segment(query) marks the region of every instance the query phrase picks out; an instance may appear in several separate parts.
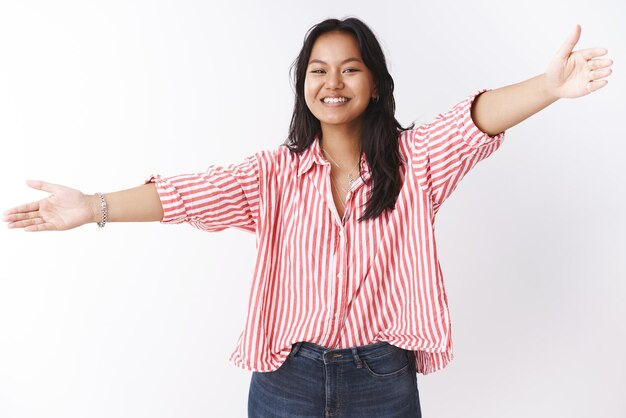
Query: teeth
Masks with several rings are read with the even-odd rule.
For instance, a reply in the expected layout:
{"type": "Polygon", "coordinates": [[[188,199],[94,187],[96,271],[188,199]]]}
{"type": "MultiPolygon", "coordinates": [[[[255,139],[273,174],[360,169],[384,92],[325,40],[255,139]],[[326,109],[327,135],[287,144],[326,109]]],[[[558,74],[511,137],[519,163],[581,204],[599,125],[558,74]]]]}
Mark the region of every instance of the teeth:
{"type": "Polygon", "coordinates": [[[328,98],[324,98],[323,101],[325,103],[332,103],[347,102],[348,100],[347,98],[343,97],[336,98],[332,98],[326,97],[328,98]]]}

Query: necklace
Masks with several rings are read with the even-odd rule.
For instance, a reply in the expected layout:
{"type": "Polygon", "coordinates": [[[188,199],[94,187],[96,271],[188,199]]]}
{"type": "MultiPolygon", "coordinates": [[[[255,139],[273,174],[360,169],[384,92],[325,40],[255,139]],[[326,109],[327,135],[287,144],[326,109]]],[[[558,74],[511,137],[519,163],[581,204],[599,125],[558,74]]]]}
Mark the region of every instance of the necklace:
{"type": "Polygon", "coordinates": [[[345,194],[346,194],[350,191],[349,190],[342,187],[339,187],[334,179],[333,179],[331,175],[331,179],[332,184],[335,188],[337,191],[337,192],[341,194],[342,192],[345,194]]]}
{"type": "MultiPolygon", "coordinates": [[[[345,202],[344,202],[341,200],[339,200],[340,204],[341,204],[342,208],[341,210],[345,209],[345,202]]],[[[338,189],[336,184],[333,179],[332,184],[335,188],[336,189],[338,189]]],[[[347,193],[347,190],[346,192],[344,188],[343,190],[347,193]]]]}
{"type": "MultiPolygon", "coordinates": [[[[348,175],[349,186],[350,188],[356,179],[357,178],[353,176],[354,171],[359,168],[360,164],[360,160],[356,166],[348,175]]],[[[341,169],[341,167],[330,155],[325,149],[321,148],[326,157],[338,168],[341,169]]],[[[349,192],[345,188],[341,188],[345,193],[349,192]]],[[[337,186],[335,183],[335,187],[337,188],[337,186]]],[[[332,180],[332,175],[331,178],[332,180]]]]}

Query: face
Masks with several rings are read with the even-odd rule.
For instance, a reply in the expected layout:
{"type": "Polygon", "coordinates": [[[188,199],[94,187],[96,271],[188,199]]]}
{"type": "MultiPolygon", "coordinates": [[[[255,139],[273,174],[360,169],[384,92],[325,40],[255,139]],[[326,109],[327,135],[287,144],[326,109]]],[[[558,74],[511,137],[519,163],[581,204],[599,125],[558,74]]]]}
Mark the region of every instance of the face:
{"type": "Polygon", "coordinates": [[[323,129],[328,125],[337,126],[341,125],[360,129],[363,114],[371,99],[377,95],[372,74],[363,62],[357,41],[351,34],[340,32],[328,32],[318,37],[314,43],[308,65],[304,86],[305,100],[309,109],[320,122],[323,129]]]}

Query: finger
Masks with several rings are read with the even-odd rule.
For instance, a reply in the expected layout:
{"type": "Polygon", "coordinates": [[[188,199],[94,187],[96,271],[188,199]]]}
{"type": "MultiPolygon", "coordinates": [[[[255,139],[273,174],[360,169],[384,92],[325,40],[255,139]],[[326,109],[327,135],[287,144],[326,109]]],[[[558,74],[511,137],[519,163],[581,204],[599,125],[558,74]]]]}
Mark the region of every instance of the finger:
{"type": "Polygon", "coordinates": [[[597,57],[602,56],[608,53],[608,50],[605,48],[587,48],[589,49],[585,49],[577,51],[577,52],[581,54],[584,59],[589,60],[597,57]]]}
{"type": "Polygon", "coordinates": [[[608,80],[604,79],[603,80],[599,80],[591,81],[587,83],[587,89],[589,93],[595,92],[596,91],[604,87],[608,84],[608,80]]]}
{"type": "Polygon", "coordinates": [[[35,225],[43,224],[44,223],[43,219],[39,218],[34,218],[30,219],[24,220],[13,222],[7,225],[8,228],[12,229],[19,228],[23,228],[35,225]]]}
{"type": "Polygon", "coordinates": [[[19,213],[5,216],[2,221],[10,222],[14,222],[27,219],[32,219],[40,216],[38,211],[31,211],[33,212],[19,213]]]}
{"type": "Polygon", "coordinates": [[[599,80],[593,81],[593,91],[596,91],[604,87],[608,84],[608,80],[604,79],[603,80],[599,80]]]}
{"type": "Polygon", "coordinates": [[[574,30],[568,37],[564,43],[558,51],[557,54],[560,58],[566,59],[570,55],[578,41],[580,37],[581,29],[580,25],[578,23],[574,30]]]}
{"type": "Polygon", "coordinates": [[[590,59],[592,60],[588,60],[587,64],[589,69],[591,70],[595,70],[605,68],[610,66],[614,63],[612,59],[590,59]]]}
{"type": "Polygon", "coordinates": [[[27,180],[27,185],[33,188],[44,191],[50,193],[54,193],[57,189],[58,185],[51,183],[46,182],[37,180],[27,180]]]}
{"type": "Polygon", "coordinates": [[[37,202],[32,202],[15,207],[8,210],[3,213],[4,216],[11,215],[11,214],[28,212],[37,211],[39,210],[39,201],[35,201],[37,202]]]}
{"type": "Polygon", "coordinates": [[[603,69],[592,71],[589,74],[589,79],[590,81],[594,81],[608,76],[612,73],[612,69],[608,68],[609,69],[603,69]]]}

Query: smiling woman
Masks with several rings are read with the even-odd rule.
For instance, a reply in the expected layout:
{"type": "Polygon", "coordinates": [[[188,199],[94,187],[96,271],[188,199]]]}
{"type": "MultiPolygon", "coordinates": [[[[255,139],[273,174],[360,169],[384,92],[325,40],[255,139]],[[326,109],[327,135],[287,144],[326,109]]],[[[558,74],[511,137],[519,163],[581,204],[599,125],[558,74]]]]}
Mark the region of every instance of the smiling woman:
{"type": "Polygon", "coordinates": [[[354,171],[360,166],[362,129],[365,110],[378,99],[373,75],[363,61],[356,38],[352,35],[344,32],[329,32],[318,37],[312,49],[304,85],[306,103],[311,113],[319,120],[321,132],[320,145],[327,157],[334,163],[331,172],[334,199],[341,218],[343,217],[345,206],[343,206],[354,171]]]}
{"type": "Polygon", "coordinates": [[[347,133],[354,144],[352,148],[359,149],[360,135],[363,121],[364,111],[376,97],[376,91],[372,74],[362,60],[357,41],[354,36],[341,32],[330,32],[319,37],[313,47],[305,81],[305,99],[309,109],[320,122],[322,131],[322,140],[326,143],[338,140],[347,133]]]}
{"type": "Polygon", "coordinates": [[[451,320],[435,241],[434,222],[441,205],[476,164],[493,154],[503,143],[504,131],[562,97],[582,97],[604,87],[613,61],[597,58],[607,53],[602,47],[573,51],[581,33],[578,25],[542,74],[517,84],[490,91],[479,89],[427,124],[403,128],[395,118],[394,83],[373,30],[356,18],[324,20],[309,30],[294,65],[295,103],[287,141],[275,149],[256,152],[238,164],[209,166],[205,172],[163,177],[155,173],[137,188],[92,196],[68,187],[42,182],[28,182],[31,187],[51,193],[46,199],[18,206],[4,213],[9,227],[37,231],[64,230],[95,222],[102,228],[107,222],[159,220],[163,223],[188,223],[207,232],[233,227],[257,234],[257,254],[246,321],[230,360],[241,368],[253,371],[249,391],[249,416],[419,417],[421,413],[416,374],[442,370],[452,359],[451,320]]]}
{"type": "Polygon", "coordinates": [[[330,174],[334,201],[341,219],[344,213],[346,198],[355,176],[368,171],[371,176],[371,196],[360,219],[373,219],[388,209],[393,209],[401,186],[399,169],[398,135],[406,129],[395,118],[394,82],[388,71],[384,54],[372,30],[358,19],[348,18],[343,20],[329,19],[314,26],[308,32],[301,50],[292,68],[296,90],[295,105],[287,144],[292,151],[299,153],[307,149],[317,138],[325,158],[332,162],[330,174]]]}

